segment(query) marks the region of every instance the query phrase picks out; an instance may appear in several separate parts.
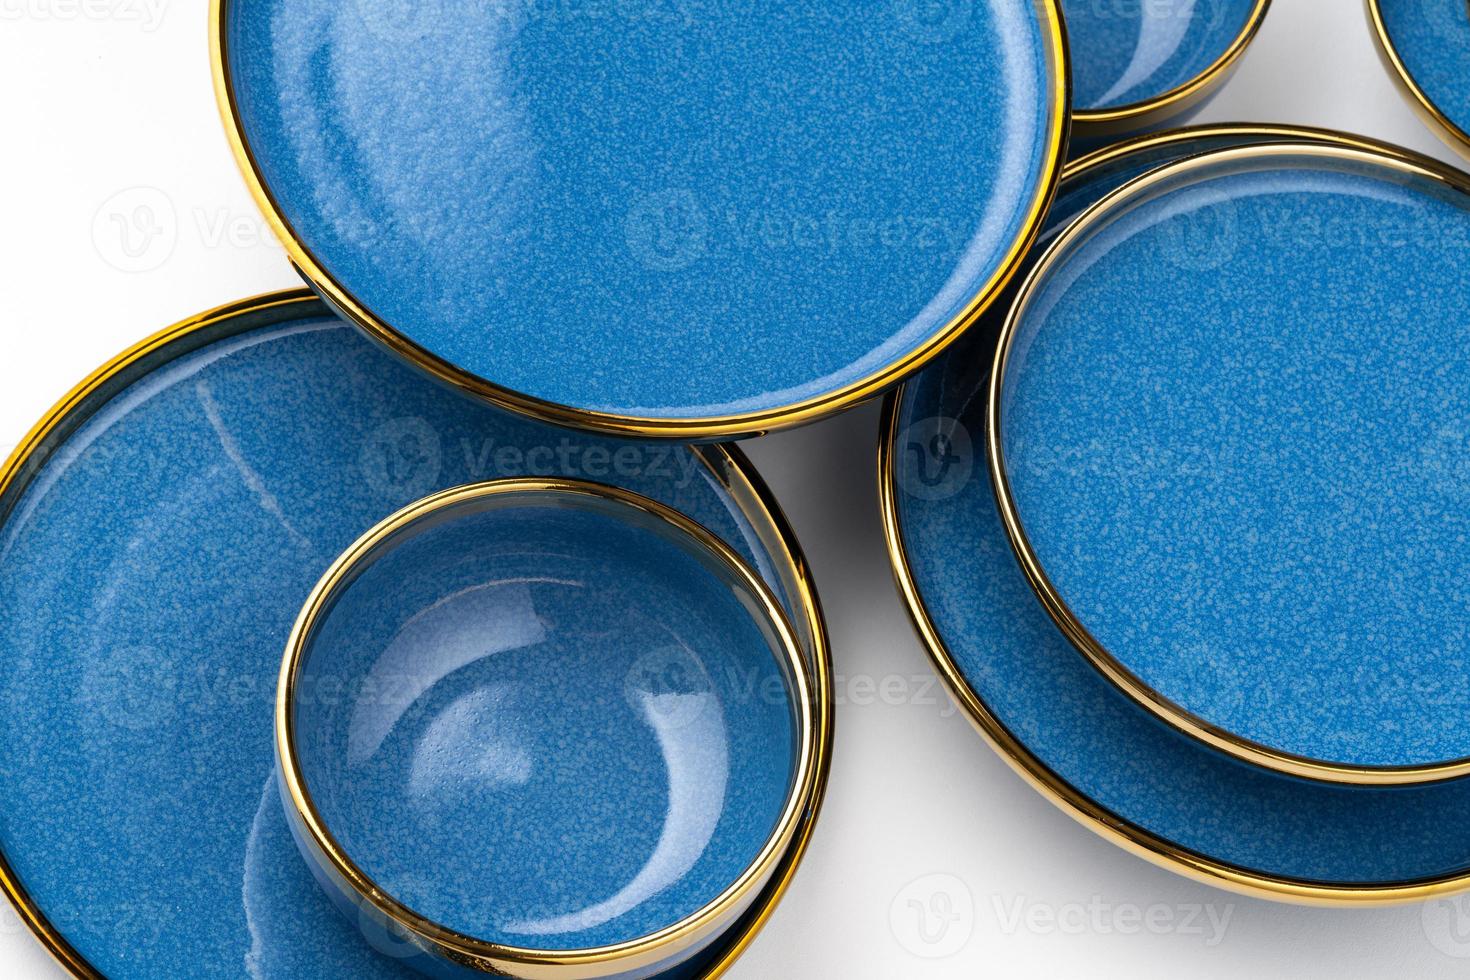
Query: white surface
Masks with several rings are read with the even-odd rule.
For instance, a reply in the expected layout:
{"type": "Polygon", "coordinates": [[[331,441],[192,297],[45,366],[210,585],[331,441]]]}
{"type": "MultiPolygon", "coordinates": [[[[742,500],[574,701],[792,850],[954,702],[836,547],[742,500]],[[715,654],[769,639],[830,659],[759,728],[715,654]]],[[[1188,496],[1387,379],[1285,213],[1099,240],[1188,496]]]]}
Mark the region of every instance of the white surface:
{"type": "MultiPolygon", "coordinates": [[[[747,444],[795,523],[815,569],[834,640],[843,703],[829,805],[806,864],[770,926],[732,973],[733,978],[1462,977],[1470,970],[1470,902],[1377,910],[1317,910],[1247,900],[1160,871],[1092,836],[1015,777],[957,714],[937,686],[894,591],[882,544],[872,475],[878,415],[872,406],[794,433],[747,444]]],[[[75,381],[129,343],[178,319],[240,296],[298,284],[251,203],[219,129],[205,48],[206,5],[201,0],[0,0],[0,449],[7,449],[75,381]],[[148,217],[134,228],[134,255],[122,251],[117,220],[148,217]]],[[[1416,119],[1377,61],[1359,0],[1279,0],[1235,79],[1200,119],[1311,123],[1357,131],[1455,159],[1416,119]]],[[[0,976],[61,976],[11,913],[0,922],[0,976]]]]}

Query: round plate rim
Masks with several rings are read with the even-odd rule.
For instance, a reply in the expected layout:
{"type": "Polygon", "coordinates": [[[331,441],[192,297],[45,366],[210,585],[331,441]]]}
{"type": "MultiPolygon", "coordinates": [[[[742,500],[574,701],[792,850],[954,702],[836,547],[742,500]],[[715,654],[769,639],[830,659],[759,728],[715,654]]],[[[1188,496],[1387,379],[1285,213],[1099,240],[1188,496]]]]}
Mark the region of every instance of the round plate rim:
{"type": "MultiPolygon", "coordinates": [[[[806,652],[811,662],[816,776],[810,801],[785,854],[754,908],[715,943],[728,945],[699,980],[716,980],[728,971],[762,931],[786,893],[808,849],[824,803],[830,776],[834,732],[833,668],[828,630],[811,570],[793,530],[766,482],[737,445],[689,446],[727,493],[773,560],[779,562],[784,587],[790,592],[789,601],[801,610],[811,646],[806,652]]],[[[39,419],[0,467],[0,501],[4,500],[18,480],[32,478],[24,471],[37,454],[45,455],[47,439],[87,406],[92,397],[140,363],[172,345],[184,343],[233,318],[296,306],[318,308],[318,315],[326,315],[321,299],[307,288],[264,293],[202,312],[162,329],[116,355],[76,384],[39,419]]],[[[106,980],[106,976],[81,954],[33,899],[0,848],[0,890],[28,930],[63,969],[80,980],[106,980]]],[[[0,526],[10,517],[0,510],[0,526]]]]}
{"type": "Polygon", "coordinates": [[[1073,124],[1080,135],[1093,138],[1118,135],[1154,127],[1199,105],[1217,90],[1230,76],[1258,33],[1269,10],[1272,0],[1257,0],[1245,25],[1228,47],[1198,75],[1156,96],[1111,108],[1091,109],[1073,109],[1073,124]]]}
{"type": "Polygon", "coordinates": [[[1048,101],[1050,116],[1042,175],[1022,225],[993,274],[959,314],[902,357],[864,377],[823,394],[775,408],[709,417],[646,417],[599,412],[534,397],[491,382],[449,363],[379,319],[330,273],[289,224],[269,189],[243,131],[229,63],[226,22],[229,0],[210,0],[209,47],[216,103],[231,152],[255,203],[301,277],[344,317],[391,350],[449,384],[502,407],[542,421],[596,432],[697,441],[751,437],[811,422],[879,396],[935,358],[978,319],[1015,276],[1040,231],[1059,183],[1066,154],[1072,90],[1069,56],[1059,0],[1029,0],[1021,5],[1034,10],[1046,52],[1052,83],[1048,101]]]}
{"type": "Polygon", "coordinates": [[[1470,133],[1451,119],[1418,83],[1393,41],[1381,8],[1382,0],[1364,0],[1376,43],[1375,47],[1380,59],[1399,90],[1422,120],[1442,141],[1466,159],[1470,161],[1470,133]]]}
{"type": "MultiPolygon", "coordinates": [[[[896,442],[907,385],[891,391],[884,402],[877,456],[880,505],[885,542],[896,586],[918,638],[952,697],[985,742],[1027,784],[1069,817],[1111,843],[1157,866],[1202,883],[1254,898],[1324,907],[1401,905],[1447,896],[1470,889],[1470,870],[1410,881],[1345,884],[1273,875],[1184,848],[1094,801],[1035,755],[970,685],[935,625],[909,563],[898,499],[896,442]]],[[[1253,125],[1236,123],[1193,127],[1142,136],[1092,153],[1067,165],[1064,182],[1135,152],[1213,137],[1260,137],[1366,148],[1389,154],[1410,153],[1386,143],[1333,130],[1296,126],[1253,125]]]]}

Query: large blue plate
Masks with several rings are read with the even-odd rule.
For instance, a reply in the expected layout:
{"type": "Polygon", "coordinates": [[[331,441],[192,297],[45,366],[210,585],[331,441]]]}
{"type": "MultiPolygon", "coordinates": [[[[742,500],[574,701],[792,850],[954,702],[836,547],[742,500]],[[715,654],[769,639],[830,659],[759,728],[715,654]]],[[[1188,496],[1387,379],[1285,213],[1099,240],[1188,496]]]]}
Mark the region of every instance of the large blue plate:
{"type": "MultiPolygon", "coordinates": [[[[1240,762],[1163,725],[1090,666],[1055,628],[1017,563],[999,518],[986,466],[976,456],[984,433],[985,390],[999,324],[993,320],[890,399],[881,456],[885,521],[896,574],[921,634],[957,698],[1000,752],[1048,797],[1103,835],[1172,869],[1257,894],[1314,901],[1362,902],[1420,898],[1470,885],[1470,836],[1459,817],[1470,804],[1470,779],[1392,788],[1333,784],[1287,776],[1240,762]]],[[[1089,205],[1134,177],[1167,161],[1233,143],[1299,139],[1362,147],[1364,141],[1312,131],[1229,127],[1156,136],[1079,162],[1069,170],[1048,235],[1053,235],[1089,205]]]]}
{"type": "Polygon", "coordinates": [[[1066,73],[1057,0],[947,4],[826,2],[485,3],[480,0],[216,0],[214,40],[221,105],[245,175],[304,275],[347,316],[418,364],[486,397],[542,418],[603,430],[700,438],[747,434],[806,420],[865,399],[920,366],[977,316],[1020,262],[1055,186],[1066,122],[1066,73]]]}
{"type": "MultiPolygon", "coordinates": [[[[664,502],[702,522],[752,562],[789,608],[827,696],[827,663],[819,611],[795,544],[745,461],[722,448],[699,450],[590,438],[518,419],[441,386],[380,350],[305,294],[290,292],[225,308],[160,334],[88,380],[39,427],[0,475],[0,661],[4,666],[0,783],[0,839],[7,890],[48,947],[78,975],[116,978],[408,976],[402,964],[369,948],[317,889],[288,832],[273,773],[272,724],[275,681],[292,623],[312,586],[339,552],[385,515],[432,491],[480,479],[547,474],[612,482],[664,502]]],[[[814,806],[765,900],[701,968],[718,973],[753,935],[789,878],[816,815],[814,806]]],[[[830,716],[818,716],[824,756],[830,716]]]]}

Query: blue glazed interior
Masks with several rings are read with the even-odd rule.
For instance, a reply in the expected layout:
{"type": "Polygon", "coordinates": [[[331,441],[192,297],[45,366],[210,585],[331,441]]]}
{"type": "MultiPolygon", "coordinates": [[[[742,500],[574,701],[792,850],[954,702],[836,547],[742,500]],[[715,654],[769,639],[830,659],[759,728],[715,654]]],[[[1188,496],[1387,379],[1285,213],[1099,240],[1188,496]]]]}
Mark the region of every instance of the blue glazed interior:
{"type": "Polygon", "coordinates": [[[0,849],[37,905],[84,958],[111,978],[356,976],[382,979],[417,975],[370,948],[321,894],[290,838],[275,785],[272,727],[275,682],[288,635],[304,598],[335,557],[378,520],[427,493],[476,480],[546,474],[616,483],[666,503],[710,528],[755,565],[802,623],[749,519],[696,453],[682,448],[594,438],[513,418],[430,382],[337,321],[316,313],[276,325],[262,324],[230,338],[222,327],[196,352],[168,351],[120,391],[88,401],[96,415],[41,456],[41,468],[5,497],[0,535],[0,697],[0,849]]]}
{"type": "Polygon", "coordinates": [[[242,128],[264,182],[299,238],[331,275],[383,322],[471,375],[548,402],[620,416],[702,418],[771,410],[839,391],[902,359],[936,336],[1000,268],[1049,180],[1055,85],[1046,39],[1030,0],[958,5],[938,19],[920,3],[619,3],[341,2],[334,0],[229,0],[225,7],[226,51],[242,128]]]}
{"type": "Polygon", "coordinates": [[[1470,420],[1470,283],[1470,197],[1427,179],[1353,161],[1280,156],[1258,161],[1210,163],[1135,198],[1067,247],[1027,298],[1005,381],[1002,427],[1012,493],[1034,551],[1057,590],[1096,639],[1149,687],[1212,725],[1296,756],[1363,766],[1425,765],[1470,757],[1470,634],[1464,629],[1464,569],[1470,566],[1470,473],[1463,460],[1470,420]]]}
{"type": "Polygon", "coordinates": [[[1470,5],[1463,0],[1377,0],[1378,8],[1394,49],[1417,85],[1431,102],[1462,132],[1470,132],[1470,5]]]}
{"type": "Polygon", "coordinates": [[[293,715],[302,777],[326,829],[358,867],[387,894],[436,924],[483,941],[540,950],[583,949],[637,940],[691,917],[742,877],[774,834],[791,791],[798,748],[790,691],[775,626],[760,617],[757,596],[695,539],[625,504],[550,491],[454,504],[392,537],[353,575],[318,619],[302,660],[293,715]]]}
{"type": "Polygon", "coordinates": [[[1062,0],[1071,51],[1075,106],[1081,110],[1110,109],[1150,101],[1196,79],[1226,52],[1249,24],[1256,0],[1062,0]]]}
{"type": "MultiPolygon", "coordinates": [[[[966,682],[994,716],[1055,777],[1119,821],[1171,845],[1260,875],[1334,885],[1405,884],[1470,870],[1470,839],[1459,816],[1470,803],[1470,780],[1394,788],[1349,787],[1286,777],[1236,761],[1164,726],[1095,671],[1061,635],[1036,599],[1014,558],[999,519],[983,459],[962,448],[983,446],[986,383],[1000,320],[992,317],[903,388],[895,450],[895,478],[902,541],[916,586],[929,615],[966,682]],[[936,459],[930,443],[912,437],[932,431],[935,417],[943,420],[951,451],[936,459]]],[[[1048,229],[1053,236],[1085,206],[1166,159],[1220,147],[1226,137],[1190,139],[1135,153],[1064,183],[1048,229]]]]}

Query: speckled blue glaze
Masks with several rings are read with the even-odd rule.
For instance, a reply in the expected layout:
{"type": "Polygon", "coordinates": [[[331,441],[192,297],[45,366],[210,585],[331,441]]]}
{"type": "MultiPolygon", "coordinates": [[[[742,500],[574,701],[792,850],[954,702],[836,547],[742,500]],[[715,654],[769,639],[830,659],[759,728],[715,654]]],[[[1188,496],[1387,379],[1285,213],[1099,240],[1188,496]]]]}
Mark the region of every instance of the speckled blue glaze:
{"type": "Polygon", "coordinates": [[[777,410],[854,386],[918,350],[970,303],[1025,233],[1052,167],[1056,78],[1046,37],[1031,0],[962,4],[936,19],[918,1],[762,4],[675,0],[627,3],[339,2],[335,0],[228,0],[224,10],[227,52],[244,137],[284,218],[332,277],[394,330],[473,376],[550,403],[628,418],[706,418],[777,410]]]}
{"type": "Polygon", "coordinates": [[[1256,0],[1062,0],[1072,58],[1074,104],[1078,110],[1113,109],[1150,101],[1195,80],[1227,52],[1249,23],[1256,0]]]}
{"type": "Polygon", "coordinates": [[[1102,645],[1146,685],[1200,719],[1250,741],[1312,760],[1360,766],[1432,765],[1470,757],[1470,631],[1465,620],[1470,541],[1470,473],[1464,465],[1470,406],[1470,195],[1370,163],[1293,155],[1200,165],[1129,201],[1069,246],[1027,297],[1004,384],[1002,430],[1013,497],[1037,558],[1062,597],[1102,645]]]}
{"type": "Polygon", "coordinates": [[[1391,45],[1415,83],[1428,99],[1461,133],[1470,134],[1470,5],[1463,0],[1375,0],[1391,45]]]}
{"type": "MultiPolygon", "coordinates": [[[[1391,788],[1353,787],[1287,777],[1237,761],[1167,727],[1106,680],[1073,649],[1042,609],[1010,550],[980,449],[984,429],[985,389],[1001,319],[993,316],[902,389],[894,470],[901,538],[917,589],[959,672],[1002,727],[1025,745],[1031,767],[1042,766],[1138,839],[1152,838],[1262,876],[1332,885],[1403,884],[1470,871],[1470,837],[1460,816],[1470,807],[1470,780],[1391,788]],[[938,456],[927,438],[945,418],[946,451],[938,456]]],[[[1053,235],[1089,204],[1161,162],[1225,145],[1223,137],[1205,137],[1140,151],[1064,182],[1049,232],[1053,235]]]]}
{"type": "MultiPolygon", "coordinates": [[[[54,445],[39,469],[9,491],[0,510],[0,663],[4,664],[0,749],[0,848],[37,905],[95,969],[112,978],[396,978],[416,975],[368,946],[322,894],[290,839],[274,776],[272,720],[276,678],[287,637],[304,597],[336,556],[377,520],[429,492],[467,482],[516,475],[557,475],[617,483],[689,514],[733,545],[790,605],[778,566],[759,542],[755,524],[693,451],[587,437],[510,417],[428,381],[310,303],[285,309],[241,317],[200,334],[207,347],[179,341],[86,406],[97,414],[54,445]]],[[[697,976],[698,965],[670,976],[697,976]]]]}
{"type": "Polygon", "coordinates": [[[626,503],[556,491],[531,491],[453,503],[394,535],[357,566],[317,619],[301,658],[294,704],[295,750],[305,788],[341,850],[386,894],[439,926],[482,941],[537,950],[585,949],[635,941],[691,918],[743,876],[775,834],[794,786],[797,746],[793,696],[775,624],[759,617],[760,599],[700,541],[626,503]]]}

